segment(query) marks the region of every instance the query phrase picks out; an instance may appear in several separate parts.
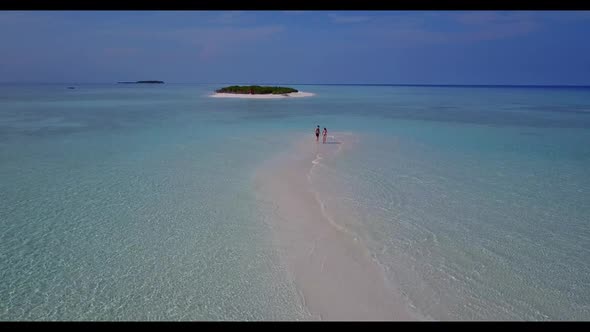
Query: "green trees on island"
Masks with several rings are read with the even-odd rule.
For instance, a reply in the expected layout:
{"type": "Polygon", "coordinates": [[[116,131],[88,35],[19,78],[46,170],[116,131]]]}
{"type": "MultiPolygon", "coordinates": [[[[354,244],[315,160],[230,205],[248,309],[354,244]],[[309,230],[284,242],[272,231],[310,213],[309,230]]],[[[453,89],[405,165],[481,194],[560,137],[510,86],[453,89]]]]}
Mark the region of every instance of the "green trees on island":
{"type": "Polygon", "coordinates": [[[268,86],[260,86],[256,85],[246,86],[239,86],[235,85],[226,87],[216,90],[217,93],[223,93],[246,94],[286,94],[291,93],[298,92],[298,90],[288,87],[268,86]]]}
{"type": "Polygon", "coordinates": [[[153,80],[143,80],[141,81],[135,81],[133,82],[129,81],[117,82],[120,84],[146,84],[144,83],[151,84],[163,84],[164,82],[165,81],[153,80]]]}

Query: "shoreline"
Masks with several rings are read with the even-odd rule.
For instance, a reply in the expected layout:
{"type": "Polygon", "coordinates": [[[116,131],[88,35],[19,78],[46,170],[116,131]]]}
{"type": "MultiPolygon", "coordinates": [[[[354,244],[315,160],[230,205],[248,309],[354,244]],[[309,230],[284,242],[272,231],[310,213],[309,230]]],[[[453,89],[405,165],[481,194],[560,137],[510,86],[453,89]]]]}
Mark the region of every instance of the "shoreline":
{"type": "Polygon", "coordinates": [[[283,94],[254,94],[220,93],[216,93],[209,95],[209,97],[216,98],[231,98],[252,99],[278,99],[295,98],[310,97],[315,95],[314,93],[306,92],[301,92],[283,94]]]}
{"type": "Polygon", "coordinates": [[[295,144],[295,148],[284,152],[261,167],[255,175],[255,182],[258,198],[269,210],[271,214],[267,223],[271,229],[276,244],[296,286],[302,303],[312,319],[327,320],[420,320],[419,316],[410,309],[403,296],[394,286],[390,285],[380,264],[376,262],[369,251],[361,242],[358,236],[332,216],[329,209],[322,200],[320,194],[312,188],[312,179],[314,170],[325,162],[330,160],[354,143],[355,135],[350,133],[337,133],[333,133],[338,141],[332,144],[317,144],[311,135],[303,135],[295,144]]]}

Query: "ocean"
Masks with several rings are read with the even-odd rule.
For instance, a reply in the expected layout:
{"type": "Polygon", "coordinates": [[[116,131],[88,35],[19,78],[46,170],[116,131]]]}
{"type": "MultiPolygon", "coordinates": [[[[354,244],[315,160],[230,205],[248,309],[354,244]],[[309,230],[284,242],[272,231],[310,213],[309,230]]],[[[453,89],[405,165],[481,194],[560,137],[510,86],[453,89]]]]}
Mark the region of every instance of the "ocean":
{"type": "Polygon", "coordinates": [[[309,181],[335,222],[352,234],[384,271],[384,278],[398,289],[406,305],[427,320],[590,320],[590,87],[288,85],[316,95],[311,97],[264,100],[209,98],[211,93],[225,84],[118,85],[114,84],[59,84],[1,84],[0,93],[0,320],[314,320],[271,230],[274,216],[269,204],[258,199],[255,176],[269,159],[295,153],[292,143],[309,134],[309,144],[315,144],[314,129],[318,124],[337,140],[346,132],[356,139],[333,158],[320,159],[309,181]]]}

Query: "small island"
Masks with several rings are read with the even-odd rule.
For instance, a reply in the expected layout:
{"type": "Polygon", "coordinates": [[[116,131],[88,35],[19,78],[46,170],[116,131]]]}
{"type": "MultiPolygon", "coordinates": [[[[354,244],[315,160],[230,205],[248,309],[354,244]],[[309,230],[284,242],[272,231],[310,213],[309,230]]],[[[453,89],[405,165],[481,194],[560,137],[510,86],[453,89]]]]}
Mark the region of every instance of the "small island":
{"type": "Polygon", "coordinates": [[[234,85],[232,86],[224,87],[215,91],[215,94],[211,95],[211,97],[224,98],[238,98],[261,99],[272,99],[290,97],[305,97],[312,96],[312,93],[301,92],[296,89],[290,87],[272,86],[262,86],[256,85],[242,86],[234,85]]]}
{"type": "Polygon", "coordinates": [[[299,91],[290,87],[268,86],[260,86],[256,85],[244,86],[239,86],[236,85],[232,86],[226,87],[216,90],[217,93],[226,93],[249,94],[282,94],[295,93],[299,91]]]}
{"type": "Polygon", "coordinates": [[[122,82],[118,82],[118,84],[163,84],[164,82],[165,81],[151,80],[141,80],[143,81],[128,82],[124,81],[122,82]]]}

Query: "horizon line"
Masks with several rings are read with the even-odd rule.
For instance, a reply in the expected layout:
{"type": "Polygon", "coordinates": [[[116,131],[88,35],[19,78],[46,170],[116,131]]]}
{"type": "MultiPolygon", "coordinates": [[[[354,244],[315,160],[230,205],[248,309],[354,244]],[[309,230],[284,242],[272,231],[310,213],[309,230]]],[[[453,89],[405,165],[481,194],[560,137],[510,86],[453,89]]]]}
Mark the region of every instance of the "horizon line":
{"type": "MultiPolygon", "coordinates": [[[[451,87],[455,86],[458,87],[590,87],[590,84],[479,84],[457,83],[453,84],[433,83],[307,83],[261,82],[254,83],[250,82],[168,82],[164,81],[165,84],[194,84],[203,85],[226,84],[257,85],[275,85],[279,84],[286,85],[315,85],[338,86],[400,86],[451,87]]],[[[29,81],[25,82],[0,82],[0,84],[68,84],[72,85],[77,84],[81,85],[86,84],[111,84],[115,85],[119,83],[119,81],[107,82],[42,82],[29,81]]]]}

